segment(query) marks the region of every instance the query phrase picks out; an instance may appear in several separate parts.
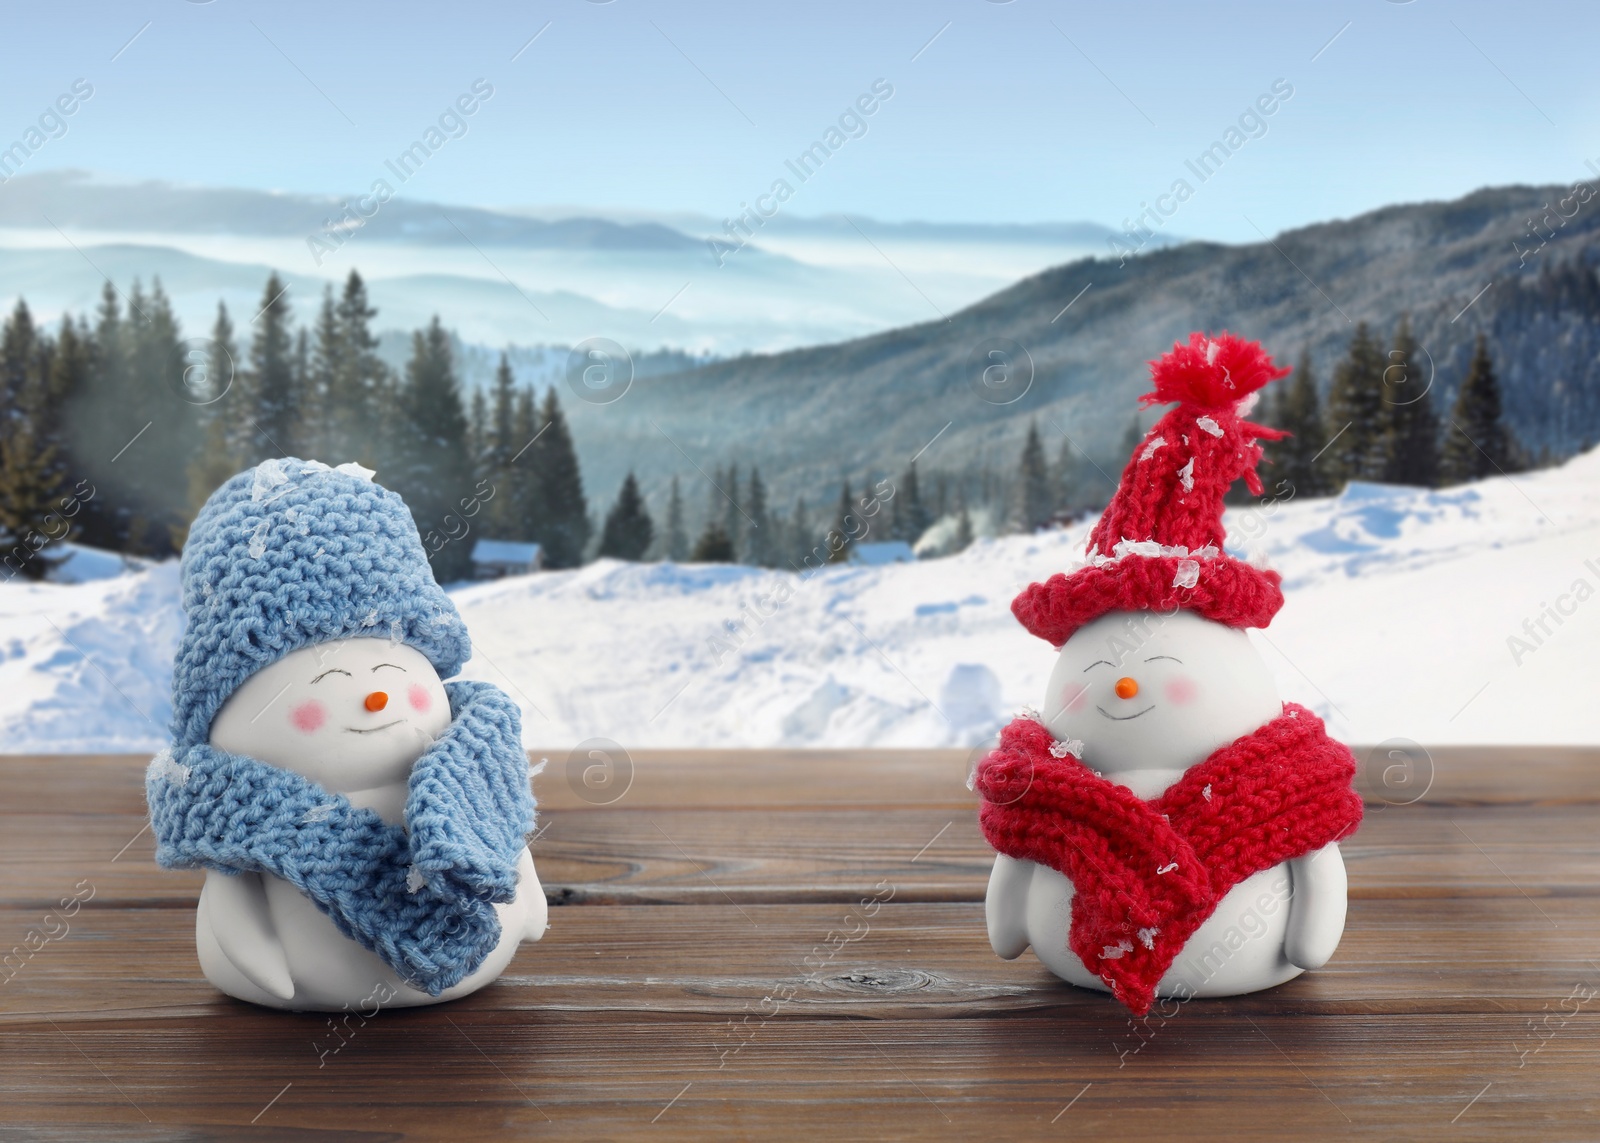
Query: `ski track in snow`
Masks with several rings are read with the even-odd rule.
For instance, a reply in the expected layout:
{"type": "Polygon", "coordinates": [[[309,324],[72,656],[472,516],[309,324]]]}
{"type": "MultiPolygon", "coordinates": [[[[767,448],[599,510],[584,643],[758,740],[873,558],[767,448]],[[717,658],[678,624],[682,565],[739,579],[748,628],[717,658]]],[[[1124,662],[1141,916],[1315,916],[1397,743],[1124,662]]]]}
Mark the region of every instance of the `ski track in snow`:
{"type": "MultiPolygon", "coordinates": [[[[738,566],[598,563],[580,569],[460,586],[451,591],[473,633],[475,652],[463,675],[496,682],[521,703],[528,746],[558,751],[595,736],[634,747],[976,746],[985,742],[1022,706],[1039,704],[1055,654],[1014,622],[1008,603],[1026,583],[1078,566],[1089,524],[1063,531],[982,541],[957,557],[884,567],[835,567],[805,577],[738,566]]],[[[1593,649],[1600,644],[1600,449],[1556,469],[1436,491],[1354,484],[1340,497],[1229,511],[1229,548],[1283,572],[1288,603],[1267,631],[1251,633],[1284,694],[1325,716],[1335,736],[1364,745],[1402,737],[1420,742],[1593,743],[1600,740],[1593,649]],[[1540,611],[1559,602],[1572,613],[1538,628],[1540,611]],[[1507,642],[1513,635],[1527,642],[1519,664],[1507,642]]],[[[70,583],[0,585],[0,726],[10,752],[154,751],[165,744],[171,664],[181,628],[175,561],[116,573],[119,563],[86,552],[83,565],[108,576],[70,583]]]]}

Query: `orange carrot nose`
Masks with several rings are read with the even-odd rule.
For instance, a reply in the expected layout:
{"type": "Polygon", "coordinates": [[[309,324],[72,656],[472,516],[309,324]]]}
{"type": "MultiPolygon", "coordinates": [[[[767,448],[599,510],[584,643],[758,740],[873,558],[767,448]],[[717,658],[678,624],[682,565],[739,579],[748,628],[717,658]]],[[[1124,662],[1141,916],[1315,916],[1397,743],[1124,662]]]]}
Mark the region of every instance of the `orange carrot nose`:
{"type": "Polygon", "coordinates": [[[1130,677],[1123,677],[1115,683],[1114,690],[1117,696],[1123,699],[1131,699],[1139,693],[1139,687],[1137,681],[1130,677]]]}
{"type": "Polygon", "coordinates": [[[373,712],[382,711],[386,707],[388,700],[387,693],[380,691],[370,692],[365,698],[364,705],[367,710],[373,712]]]}

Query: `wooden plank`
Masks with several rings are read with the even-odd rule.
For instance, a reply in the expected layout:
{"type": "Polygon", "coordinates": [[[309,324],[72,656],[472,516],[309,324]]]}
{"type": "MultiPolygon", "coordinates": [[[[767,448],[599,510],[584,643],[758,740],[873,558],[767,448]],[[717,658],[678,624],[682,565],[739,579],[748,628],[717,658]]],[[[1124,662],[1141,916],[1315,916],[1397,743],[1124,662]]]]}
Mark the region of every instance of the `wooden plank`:
{"type": "Polygon", "coordinates": [[[1523,1070],[1505,1048],[1516,1021],[1495,1016],[1333,1017],[1307,1021],[1266,1011],[1182,1015],[1129,1059],[1105,1047],[1116,1029],[1078,1010],[951,1022],[774,1021],[725,1069],[708,1065],[698,1048],[715,1029],[708,1021],[643,1018],[604,1023],[560,1013],[499,1012],[458,1005],[449,1009],[393,1014],[362,1029],[321,1069],[306,1043],[319,1032],[309,1021],[233,1012],[207,1020],[177,1018],[0,1032],[0,1055],[11,1062],[5,1118],[24,1127],[42,1126],[79,1138],[117,1128],[123,1138],[157,1137],[149,1125],[201,1124],[205,1138],[234,1138],[250,1126],[342,1138],[497,1139],[540,1131],[565,1138],[606,1138],[648,1133],[667,1137],[1028,1138],[1057,1133],[1068,1138],[1311,1138],[1592,1139],[1600,1098],[1588,1077],[1600,1066],[1600,1036],[1575,1024],[1523,1070]]]}
{"type": "MultiPolygon", "coordinates": [[[[865,1017],[887,1020],[913,1016],[966,1017],[1007,1011],[1109,1006],[1103,995],[1062,984],[1028,954],[1010,963],[996,958],[988,946],[981,904],[902,903],[896,898],[868,917],[864,908],[835,905],[599,906],[554,909],[545,939],[522,947],[498,985],[472,1002],[503,1010],[678,1013],[739,1018],[766,998],[792,993],[780,1006],[787,1015],[865,1017]]],[[[1345,937],[1331,965],[1275,989],[1268,998],[1279,1008],[1314,1014],[1490,1012],[1536,1015],[1581,982],[1600,989],[1600,897],[1546,899],[1353,901],[1345,937]]],[[[193,912],[89,903],[32,956],[17,956],[0,975],[0,1024],[36,1024],[47,1018],[122,1019],[135,1014],[204,1016],[235,1006],[203,981],[195,958],[193,912]]],[[[0,932],[15,938],[43,926],[36,910],[0,908],[0,932]]],[[[1237,1001],[1208,999],[1201,1008],[1224,1010],[1237,1001]]]]}
{"type": "MultiPolygon", "coordinates": [[[[602,803],[637,809],[835,806],[845,807],[962,806],[972,803],[964,783],[979,750],[632,750],[620,770],[616,786],[588,790],[582,777],[591,760],[569,761],[572,750],[533,751],[530,758],[548,763],[535,785],[541,804],[550,809],[586,809],[602,803]]],[[[1600,802],[1600,747],[1437,746],[1412,758],[1358,746],[1358,788],[1372,805],[1422,798],[1429,803],[1535,804],[1600,802]]],[[[0,815],[65,809],[62,794],[69,793],[71,810],[86,815],[137,813],[142,810],[144,755],[0,755],[0,815]]]]}
{"type": "MultiPolygon", "coordinates": [[[[888,876],[906,900],[981,901],[993,855],[977,828],[975,804],[949,808],[905,807],[895,812],[860,808],[632,809],[620,806],[547,811],[533,849],[543,885],[552,902],[571,904],[849,901],[888,876]]],[[[1600,892],[1600,807],[1590,804],[1512,806],[1423,804],[1370,807],[1361,830],[1343,846],[1354,896],[1543,896],[1600,892]]],[[[0,817],[0,903],[42,904],[56,900],[83,879],[113,899],[179,907],[194,901],[199,875],[164,871],[153,865],[153,840],[136,814],[87,816],[41,812],[0,817]]]]}

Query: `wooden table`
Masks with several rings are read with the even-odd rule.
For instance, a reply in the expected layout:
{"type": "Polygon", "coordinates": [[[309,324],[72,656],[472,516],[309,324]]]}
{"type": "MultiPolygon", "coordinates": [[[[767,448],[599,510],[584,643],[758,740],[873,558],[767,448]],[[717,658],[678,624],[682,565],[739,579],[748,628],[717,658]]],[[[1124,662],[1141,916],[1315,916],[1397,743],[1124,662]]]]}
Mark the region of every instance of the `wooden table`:
{"type": "Polygon", "coordinates": [[[535,783],[544,810],[534,856],[554,906],[546,939],[523,948],[499,983],[450,1006],[380,1014],[335,1040],[326,1017],[265,1011],[221,997],[200,977],[192,936],[199,876],[157,870],[143,819],[141,757],[7,757],[0,760],[0,948],[52,929],[41,948],[1,972],[0,1139],[496,1139],[518,1137],[1163,1138],[1600,1139],[1600,750],[1435,750],[1432,786],[1420,801],[1420,773],[1387,802],[1368,786],[1368,820],[1346,847],[1352,899],[1345,941],[1328,967],[1261,995],[1193,1002],[1137,1022],[1106,998],[1055,981],[1031,955],[1003,963],[987,947],[981,901],[991,854],[977,832],[964,752],[653,752],[635,757],[631,787],[610,805],[583,800],[561,754],[535,783]],[[82,901],[62,932],[59,902],[82,901]]]}

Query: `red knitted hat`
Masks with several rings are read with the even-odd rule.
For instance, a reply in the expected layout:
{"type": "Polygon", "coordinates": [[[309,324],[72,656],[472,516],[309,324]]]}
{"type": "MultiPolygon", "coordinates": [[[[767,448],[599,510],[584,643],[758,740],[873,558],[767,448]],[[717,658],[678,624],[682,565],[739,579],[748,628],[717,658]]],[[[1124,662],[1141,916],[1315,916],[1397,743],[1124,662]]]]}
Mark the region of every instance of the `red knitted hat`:
{"type": "Polygon", "coordinates": [[[1059,647],[1080,627],[1108,612],[1185,609],[1233,627],[1265,627],[1282,604],[1281,576],[1224,554],[1223,497],[1241,474],[1254,495],[1263,492],[1256,466],[1263,452],[1258,440],[1277,440],[1288,434],[1243,419],[1263,385],[1287,375],[1260,345],[1225,332],[1215,337],[1196,332],[1150,366],[1155,390],[1142,396],[1141,405],[1178,403],[1150,429],[1123,470],[1118,489],[1089,537],[1087,566],[1029,586],[1012,602],[1013,613],[1028,631],[1059,647]]]}

